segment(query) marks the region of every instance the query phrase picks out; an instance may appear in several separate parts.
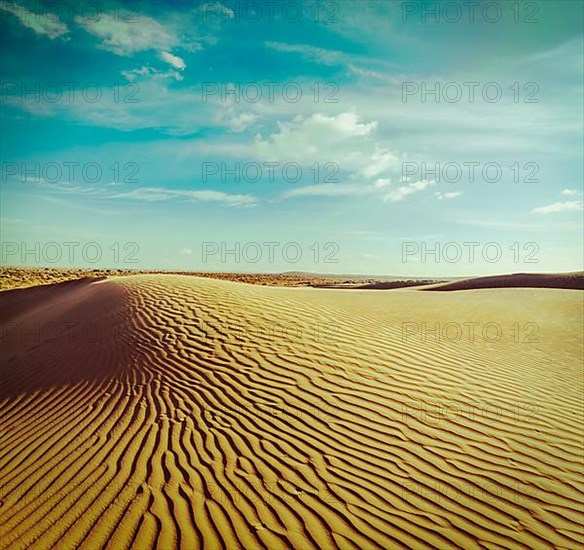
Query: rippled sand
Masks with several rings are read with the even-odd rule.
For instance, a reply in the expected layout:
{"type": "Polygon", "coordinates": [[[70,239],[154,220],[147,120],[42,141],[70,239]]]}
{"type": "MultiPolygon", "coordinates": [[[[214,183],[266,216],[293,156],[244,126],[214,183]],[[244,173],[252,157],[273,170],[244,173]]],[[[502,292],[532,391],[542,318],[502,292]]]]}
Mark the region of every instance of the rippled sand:
{"type": "Polygon", "coordinates": [[[367,291],[264,287],[178,275],[139,275],[95,282],[45,286],[0,294],[3,311],[1,364],[0,485],[0,548],[289,548],[579,548],[583,543],[583,441],[582,292],[550,289],[492,289],[455,292],[422,292],[417,290],[367,291]]]}

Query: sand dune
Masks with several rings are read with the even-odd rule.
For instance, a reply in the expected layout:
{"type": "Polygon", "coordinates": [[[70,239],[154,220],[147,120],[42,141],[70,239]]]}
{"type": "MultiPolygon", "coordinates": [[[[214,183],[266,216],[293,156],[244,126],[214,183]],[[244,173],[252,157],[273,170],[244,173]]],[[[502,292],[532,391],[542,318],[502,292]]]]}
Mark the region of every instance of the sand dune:
{"type": "Polygon", "coordinates": [[[378,292],[266,287],[177,275],[139,275],[96,282],[48,286],[0,293],[0,306],[7,312],[2,323],[0,458],[0,548],[291,548],[578,548],[583,541],[583,447],[582,294],[565,289],[501,289],[430,293],[407,289],[378,292]]]}
{"type": "Polygon", "coordinates": [[[584,290],[584,272],[572,272],[570,273],[550,274],[522,273],[471,278],[433,285],[428,287],[427,290],[445,291],[496,288],[550,288],[563,289],[584,290]]]}

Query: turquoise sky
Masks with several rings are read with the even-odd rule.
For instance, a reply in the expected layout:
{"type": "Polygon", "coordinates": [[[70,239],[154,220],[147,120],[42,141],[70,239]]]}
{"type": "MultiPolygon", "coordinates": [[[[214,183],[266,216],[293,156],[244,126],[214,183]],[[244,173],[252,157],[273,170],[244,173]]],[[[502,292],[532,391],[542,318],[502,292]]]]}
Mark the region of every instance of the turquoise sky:
{"type": "Polygon", "coordinates": [[[1,227],[4,264],[279,272],[284,271],[411,276],[464,276],[526,271],[549,272],[582,270],[583,18],[582,1],[480,2],[470,22],[469,2],[336,1],[330,2],[225,2],[50,2],[0,2],[1,122],[1,227]],[[103,257],[77,252],[53,262],[55,246],[69,242],[98,243],[103,257]],[[422,247],[431,248],[448,246],[447,257],[421,256],[422,247]],[[421,90],[434,88],[438,82],[446,96],[422,95],[421,90]],[[430,170],[437,163],[451,167],[438,178],[430,170]],[[469,162],[477,167],[473,182],[468,176],[469,162]],[[471,262],[467,242],[478,243],[471,262]],[[23,246],[42,253],[21,254],[23,246]],[[239,246],[240,254],[220,254],[239,246]],[[402,177],[406,162],[410,176],[402,177]]]}

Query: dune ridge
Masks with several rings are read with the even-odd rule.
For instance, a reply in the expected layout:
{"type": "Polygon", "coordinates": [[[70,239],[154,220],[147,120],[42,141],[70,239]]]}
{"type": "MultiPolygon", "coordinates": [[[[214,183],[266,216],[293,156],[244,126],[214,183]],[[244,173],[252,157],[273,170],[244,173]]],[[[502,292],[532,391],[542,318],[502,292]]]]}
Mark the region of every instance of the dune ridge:
{"type": "Polygon", "coordinates": [[[48,285],[34,300],[0,295],[12,313],[2,324],[2,413],[0,427],[0,548],[151,548],[455,548],[459,547],[572,548],[582,545],[583,447],[581,304],[578,293],[562,290],[500,289],[455,293],[426,293],[401,288],[387,293],[266,287],[180,275],[136,275],[58,289],[48,285]],[[403,323],[491,322],[495,319],[506,329],[498,342],[404,337],[403,323]],[[537,342],[518,342],[509,328],[514,323],[538,325],[537,342]]]}

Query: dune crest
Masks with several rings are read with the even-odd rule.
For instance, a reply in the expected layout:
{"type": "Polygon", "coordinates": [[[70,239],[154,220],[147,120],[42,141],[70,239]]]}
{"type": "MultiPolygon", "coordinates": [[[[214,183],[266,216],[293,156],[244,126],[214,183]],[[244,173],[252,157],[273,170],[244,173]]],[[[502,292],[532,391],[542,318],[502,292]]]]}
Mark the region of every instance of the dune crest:
{"type": "Polygon", "coordinates": [[[404,289],[386,293],[265,287],[178,275],[139,275],[59,288],[28,289],[0,295],[0,302],[10,313],[2,323],[2,415],[0,427],[0,548],[100,548],[375,548],[576,547],[582,544],[582,465],[583,388],[580,293],[561,290],[497,289],[474,293],[430,293],[404,289]],[[455,340],[442,330],[447,323],[474,322],[481,326],[495,320],[502,326],[499,341],[480,336],[455,340]],[[529,322],[538,327],[534,338],[513,331],[514,322],[521,331],[529,322]],[[422,324],[439,328],[437,340],[422,324]]]}

